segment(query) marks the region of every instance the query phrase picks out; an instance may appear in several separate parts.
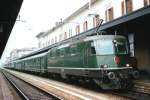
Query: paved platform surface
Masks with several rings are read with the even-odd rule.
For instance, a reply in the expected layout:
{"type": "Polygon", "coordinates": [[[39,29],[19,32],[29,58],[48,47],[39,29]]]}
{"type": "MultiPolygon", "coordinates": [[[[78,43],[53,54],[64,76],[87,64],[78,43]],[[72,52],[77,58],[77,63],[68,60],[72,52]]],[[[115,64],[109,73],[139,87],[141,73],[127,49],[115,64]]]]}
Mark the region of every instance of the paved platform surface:
{"type": "Polygon", "coordinates": [[[14,90],[6,80],[2,74],[0,70],[0,100],[21,100],[18,94],[16,94],[16,92],[14,90]]]}

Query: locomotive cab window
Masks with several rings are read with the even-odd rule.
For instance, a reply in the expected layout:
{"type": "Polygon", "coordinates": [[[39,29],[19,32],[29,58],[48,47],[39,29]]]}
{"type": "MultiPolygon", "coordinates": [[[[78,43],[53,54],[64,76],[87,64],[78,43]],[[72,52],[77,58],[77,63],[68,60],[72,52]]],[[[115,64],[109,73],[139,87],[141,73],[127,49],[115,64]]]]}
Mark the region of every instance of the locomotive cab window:
{"type": "Polygon", "coordinates": [[[128,53],[128,49],[126,40],[114,40],[115,42],[114,41],[115,49],[116,53],[119,54],[127,54],[128,53]]]}
{"type": "Polygon", "coordinates": [[[107,39],[104,39],[100,40],[95,40],[94,43],[95,48],[97,56],[98,55],[109,55],[114,53],[112,40],[107,39]]]}

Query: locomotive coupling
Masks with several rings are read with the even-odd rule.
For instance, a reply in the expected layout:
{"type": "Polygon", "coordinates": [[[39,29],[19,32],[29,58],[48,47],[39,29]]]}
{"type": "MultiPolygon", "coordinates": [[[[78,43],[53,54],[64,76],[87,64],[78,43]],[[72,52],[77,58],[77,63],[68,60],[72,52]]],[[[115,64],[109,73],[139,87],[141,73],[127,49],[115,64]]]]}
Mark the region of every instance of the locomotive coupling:
{"type": "Polygon", "coordinates": [[[107,75],[109,79],[115,79],[116,77],[115,73],[113,72],[109,72],[107,75]]]}

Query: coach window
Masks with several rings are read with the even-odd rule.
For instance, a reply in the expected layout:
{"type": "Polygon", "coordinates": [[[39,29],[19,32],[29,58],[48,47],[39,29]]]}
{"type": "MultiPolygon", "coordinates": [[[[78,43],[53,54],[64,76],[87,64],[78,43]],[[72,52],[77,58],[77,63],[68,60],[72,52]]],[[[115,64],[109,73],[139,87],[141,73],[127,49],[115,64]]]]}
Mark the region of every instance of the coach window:
{"type": "Polygon", "coordinates": [[[65,50],[65,54],[66,56],[70,56],[70,47],[66,47],[65,50]]]}
{"type": "Polygon", "coordinates": [[[52,57],[52,51],[51,49],[48,55],[50,57],[52,57]]]}
{"type": "Polygon", "coordinates": [[[55,58],[56,54],[56,50],[54,48],[51,52],[51,58],[55,58]]]}
{"type": "Polygon", "coordinates": [[[60,54],[60,50],[58,48],[56,51],[56,54],[59,58],[60,54]]]}
{"type": "Polygon", "coordinates": [[[77,53],[77,46],[76,45],[72,45],[71,48],[71,56],[78,54],[77,53]]]}
{"type": "Polygon", "coordinates": [[[61,48],[60,51],[60,57],[64,57],[65,52],[64,48],[61,48]]]}

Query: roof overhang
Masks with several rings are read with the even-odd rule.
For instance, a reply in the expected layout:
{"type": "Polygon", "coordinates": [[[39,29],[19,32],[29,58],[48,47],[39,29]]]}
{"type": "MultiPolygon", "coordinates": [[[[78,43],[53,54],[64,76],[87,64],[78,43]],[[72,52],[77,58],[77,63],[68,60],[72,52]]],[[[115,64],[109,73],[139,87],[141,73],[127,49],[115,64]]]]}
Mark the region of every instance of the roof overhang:
{"type": "Polygon", "coordinates": [[[6,45],[8,39],[10,34],[15,22],[17,17],[22,4],[23,0],[1,0],[0,3],[0,47],[1,45],[0,50],[0,58],[2,54],[6,45]]]}
{"type": "MultiPolygon", "coordinates": [[[[123,23],[127,23],[136,19],[141,19],[142,17],[142,19],[147,16],[150,16],[150,6],[145,6],[147,7],[144,7],[133,12],[127,14],[118,18],[103,24],[102,25],[100,28],[100,30],[104,30],[109,28],[114,27],[117,25],[119,25],[123,23]]],[[[145,20],[146,22],[146,19],[145,20]]]]}

